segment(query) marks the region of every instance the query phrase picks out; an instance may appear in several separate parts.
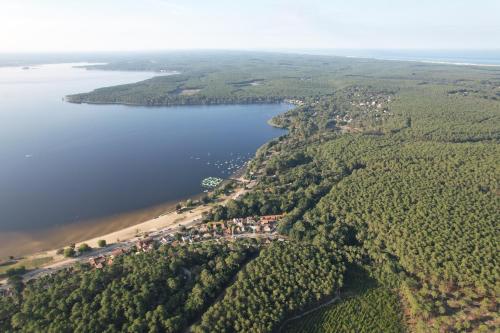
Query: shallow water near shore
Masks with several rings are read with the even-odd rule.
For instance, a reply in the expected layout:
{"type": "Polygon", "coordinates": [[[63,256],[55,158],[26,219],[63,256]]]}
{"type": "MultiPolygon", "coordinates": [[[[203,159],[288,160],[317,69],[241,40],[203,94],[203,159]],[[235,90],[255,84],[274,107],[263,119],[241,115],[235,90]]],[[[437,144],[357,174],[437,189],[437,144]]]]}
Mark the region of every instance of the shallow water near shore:
{"type": "Polygon", "coordinates": [[[89,71],[64,64],[39,66],[28,70],[20,68],[0,68],[0,256],[11,255],[58,246],[64,240],[77,241],[141,222],[168,208],[172,203],[202,192],[201,179],[212,176],[226,178],[251,158],[259,146],[285,132],[267,125],[270,118],[289,109],[287,104],[160,107],[138,107],[132,106],[71,104],[64,101],[62,97],[68,94],[87,91],[100,87],[134,82],[154,76],[154,73],[134,72],[89,71]]]}

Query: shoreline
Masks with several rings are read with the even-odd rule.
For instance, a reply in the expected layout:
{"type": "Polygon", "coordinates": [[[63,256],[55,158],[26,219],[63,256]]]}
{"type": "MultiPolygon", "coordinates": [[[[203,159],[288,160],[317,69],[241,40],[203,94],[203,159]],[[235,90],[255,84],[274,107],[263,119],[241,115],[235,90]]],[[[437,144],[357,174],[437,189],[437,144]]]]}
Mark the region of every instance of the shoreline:
{"type": "MultiPolygon", "coordinates": [[[[108,216],[45,228],[0,233],[0,262],[11,256],[17,257],[20,265],[26,260],[37,258],[54,257],[48,265],[68,259],[56,254],[57,250],[67,247],[71,244],[79,245],[85,243],[96,249],[98,240],[104,239],[108,244],[117,243],[134,238],[138,232],[147,232],[162,229],[180,223],[188,223],[200,217],[202,212],[208,211],[213,204],[199,206],[195,207],[190,211],[179,214],[175,211],[175,205],[180,201],[184,201],[189,198],[195,200],[201,198],[205,193],[200,192],[190,196],[135,210],[122,212],[108,216]]],[[[242,103],[241,101],[234,103],[216,103],[217,105],[252,104],[281,104],[286,102],[282,99],[278,100],[242,103]]],[[[226,180],[235,180],[241,183],[244,172],[244,168],[228,176],[226,180]]],[[[238,197],[242,189],[238,189],[229,196],[224,196],[216,204],[224,204],[228,199],[238,197]]],[[[87,104],[95,104],[90,102],[73,102],[66,96],[64,100],[68,103],[87,104]]],[[[144,106],[142,105],[115,103],[94,103],[98,104],[117,104],[135,106],[144,106]]],[[[272,124],[272,117],[267,124],[275,128],[283,128],[272,124]]],[[[206,104],[193,104],[201,107],[211,105],[212,103],[206,104]]],[[[155,105],[151,107],[166,107],[175,105],[155,105]]]]}
{"type": "MultiPolygon", "coordinates": [[[[33,239],[37,235],[4,235],[0,239],[0,243],[7,242],[5,249],[16,248],[16,244],[28,242],[33,243],[23,250],[17,245],[20,251],[16,257],[20,258],[19,262],[22,266],[22,261],[51,257],[51,261],[39,268],[57,267],[68,262],[78,261],[78,257],[74,258],[68,258],[57,254],[57,250],[69,246],[72,242],[77,247],[84,242],[95,250],[99,249],[98,240],[105,240],[108,246],[116,247],[135,238],[140,234],[149,233],[182,225],[189,226],[201,222],[202,214],[210,210],[214,205],[225,204],[228,200],[237,198],[249,190],[243,186],[236,188],[234,192],[212,203],[198,205],[179,214],[175,209],[175,205],[180,201],[185,201],[188,197],[174,202],[170,202],[132,212],[121,213],[107,219],[114,222],[106,224],[106,219],[100,219],[86,224],[78,223],[60,228],[56,231],[48,230],[40,233],[40,238],[53,232],[58,233],[54,240],[44,240],[46,249],[35,249],[41,246],[42,242],[33,239]],[[96,231],[97,228],[103,232],[96,231]]],[[[244,169],[243,167],[224,181],[232,180],[247,185],[248,181],[243,179],[244,169]]],[[[206,193],[199,193],[188,198],[196,200],[206,193]]],[[[1,253],[3,258],[14,254],[1,253]]]]}
{"type": "MultiPolygon", "coordinates": [[[[203,213],[207,212],[216,205],[225,205],[229,201],[238,198],[248,192],[256,185],[255,181],[244,179],[243,176],[238,177],[235,173],[229,180],[236,181],[240,186],[236,187],[233,192],[208,204],[202,204],[184,212],[178,214],[176,210],[161,215],[143,222],[139,224],[104,235],[83,241],[75,244],[75,248],[84,242],[92,247],[91,251],[82,253],[76,257],[65,257],[61,254],[57,254],[55,249],[27,256],[21,259],[29,261],[48,260],[38,266],[30,266],[22,276],[25,282],[43,275],[50,274],[64,268],[70,267],[77,263],[84,262],[93,257],[110,255],[114,251],[121,248],[129,248],[138,238],[157,235],[162,232],[174,232],[181,227],[190,228],[203,222],[202,221],[203,213]],[[103,239],[107,242],[106,246],[101,248],[97,246],[98,241],[103,239]],[[113,241],[117,236],[117,242],[113,241]]],[[[5,288],[8,283],[7,279],[4,274],[0,279],[0,290],[5,288]]],[[[23,262],[18,262],[13,265],[19,267],[24,266],[23,262]]]]}
{"type": "MultiPolygon", "coordinates": [[[[171,201],[131,211],[127,211],[100,218],[85,221],[81,221],[38,231],[29,231],[3,232],[0,235],[0,244],[2,244],[0,251],[0,258],[4,258],[9,256],[22,257],[27,257],[38,256],[59,248],[65,247],[73,243],[77,244],[103,236],[115,233],[121,230],[138,226],[149,221],[169,213],[175,212],[175,206],[178,202],[187,200],[188,198],[182,198],[175,201],[171,201]]],[[[190,198],[197,201],[204,193],[198,193],[189,197],[190,198]]]]}
{"type": "Polygon", "coordinates": [[[274,128],[281,129],[286,129],[286,127],[276,124],[273,120],[273,118],[271,118],[271,119],[267,121],[267,124],[274,128]]]}
{"type": "Polygon", "coordinates": [[[487,67],[500,67],[500,64],[494,64],[476,63],[460,62],[446,61],[427,59],[409,59],[387,58],[378,57],[360,56],[344,56],[345,58],[360,59],[366,59],[386,61],[414,62],[419,63],[432,64],[441,65],[464,66],[487,67]]]}
{"type": "Polygon", "coordinates": [[[221,106],[246,105],[250,105],[254,104],[258,105],[269,104],[279,104],[284,103],[284,99],[280,99],[275,101],[253,101],[249,102],[245,101],[239,101],[232,103],[217,103],[219,102],[197,103],[198,102],[179,104],[181,103],[157,104],[146,104],[127,102],[115,102],[93,101],[85,100],[79,101],[75,101],[70,98],[75,95],[79,94],[74,94],[72,95],[67,95],[63,97],[66,103],[77,104],[100,105],[118,105],[140,107],[169,107],[192,106],[221,106]]]}

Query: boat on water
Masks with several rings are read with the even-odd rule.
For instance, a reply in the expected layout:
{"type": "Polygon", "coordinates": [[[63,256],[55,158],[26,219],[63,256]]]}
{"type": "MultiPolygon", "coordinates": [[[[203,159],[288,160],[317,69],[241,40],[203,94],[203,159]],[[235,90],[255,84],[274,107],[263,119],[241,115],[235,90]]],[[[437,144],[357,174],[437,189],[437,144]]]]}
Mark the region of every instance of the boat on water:
{"type": "Polygon", "coordinates": [[[209,177],[204,179],[203,179],[201,183],[202,186],[209,189],[212,189],[216,187],[221,184],[223,180],[222,178],[214,177],[209,177]]]}

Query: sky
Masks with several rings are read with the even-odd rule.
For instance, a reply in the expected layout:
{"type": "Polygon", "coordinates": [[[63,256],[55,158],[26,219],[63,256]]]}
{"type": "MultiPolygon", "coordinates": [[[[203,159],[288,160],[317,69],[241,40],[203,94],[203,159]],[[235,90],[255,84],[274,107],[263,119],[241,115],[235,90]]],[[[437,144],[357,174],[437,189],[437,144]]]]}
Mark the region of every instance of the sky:
{"type": "Polygon", "coordinates": [[[31,52],[128,51],[184,49],[500,49],[500,0],[181,0],[0,0],[0,53],[31,52]]]}

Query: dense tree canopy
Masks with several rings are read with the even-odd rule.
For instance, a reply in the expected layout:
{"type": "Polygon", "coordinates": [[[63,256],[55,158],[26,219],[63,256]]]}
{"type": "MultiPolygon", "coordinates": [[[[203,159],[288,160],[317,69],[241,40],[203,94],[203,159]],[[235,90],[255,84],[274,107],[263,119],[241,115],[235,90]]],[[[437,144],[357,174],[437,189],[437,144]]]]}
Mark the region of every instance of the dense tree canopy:
{"type": "Polygon", "coordinates": [[[393,286],[401,286],[409,307],[423,331],[441,328],[449,331],[466,329],[470,330],[495,326],[495,298],[498,294],[498,227],[498,161],[500,152],[497,140],[500,134],[500,103],[491,97],[491,86],[476,82],[475,94],[458,95],[450,92],[455,83],[437,85],[429,84],[398,88],[393,82],[383,82],[388,85],[377,89],[357,86],[339,90],[332,96],[308,100],[304,105],[274,119],[273,123],[290,129],[290,135],[274,140],[261,148],[249,168],[249,173],[260,179],[259,186],[236,204],[229,215],[255,214],[259,212],[274,213],[273,209],[287,213],[279,228],[295,239],[321,244],[331,242],[337,245],[354,246],[363,252],[364,259],[378,269],[373,273],[393,286]],[[368,96],[381,96],[390,101],[385,112],[359,107],[359,102],[368,100],[368,96]],[[349,115],[351,121],[343,128],[331,128],[328,124],[339,116],[349,115]],[[476,320],[469,325],[467,316],[476,320]]]}
{"type": "Polygon", "coordinates": [[[102,269],[93,270],[85,266],[40,278],[28,284],[22,293],[16,296],[15,303],[10,298],[1,298],[0,327],[3,332],[15,331],[28,332],[177,332],[184,327],[210,303],[226,285],[231,277],[237,272],[241,265],[255,250],[253,243],[241,242],[230,248],[226,245],[204,244],[178,248],[166,246],[152,252],[124,255],[115,260],[113,264],[102,269]]]}
{"type": "Polygon", "coordinates": [[[193,329],[198,332],[271,332],[288,318],[321,300],[332,296],[342,286],[345,267],[349,261],[363,265],[377,279],[381,287],[324,312],[326,320],[319,324],[340,330],[371,331],[386,327],[397,333],[404,328],[400,325],[388,325],[391,319],[375,320],[379,313],[362,302],[385,308],[388,318],[402,318],[397,310],[402,303],[408,315],[411,330],[423,332],[451,332],[494,331],[498,326],[499,265],[498,196],[500,120],[500,71],[493,67],[439,65],[316,56],[251,53],[203,53],[189,54],[173,53],[151,58],[111,62],[97,67],[108,69],[179,71],[179,75],[161,76],[133,84],[105,88],[68,97],[74,102],[162,105],[278,102],[292,98],[297,107],[271,120],[272,125],[288,129],[288,134],[269,142],[259,149],[247,169],[248,178],[257,179],[257,185],[240,199],[214,208],[205,219],[218,220],[256,215],[286,213],[278,228],[290,241],[270,245],[242,269],[242,264],[252,251],[245,247],[232,250],[222,245],[193,246],[185,249],[166,248],[154,253],[123,257],[115,265],[100,271],[63,272],[31,283],[20,295],[0,299],[0,330],[102,332],[125,331],[181,331],[207,308],[193,329]],[[362,307],[368,319],[349,324],[343,316],[355,319],[352,309],[362,307]],[[218,300],[213,302],[238,270],[237,278],[218,300]],[[186,270],[193,276],[186,280],[186,270]]]}
{"type": "Polygon", "coordinates": [[[288,315],[303,308],[311,302],[318,301],[327,296],[332,294],[342,286],[345,267],[340,256],[330,249],[298,243],[275,242],[267,248],[263,250],[258,258],[246,266],[238,275],[236,282],[226,290],[224,298],[213,305],[204,314],[199,324],[195,328],[195,332],[272,332],[283,319],[288,315]]]}

